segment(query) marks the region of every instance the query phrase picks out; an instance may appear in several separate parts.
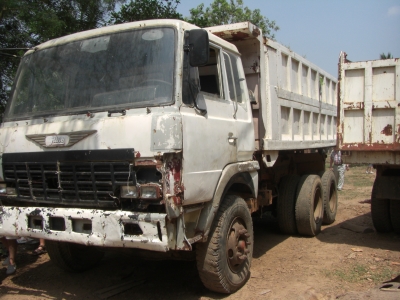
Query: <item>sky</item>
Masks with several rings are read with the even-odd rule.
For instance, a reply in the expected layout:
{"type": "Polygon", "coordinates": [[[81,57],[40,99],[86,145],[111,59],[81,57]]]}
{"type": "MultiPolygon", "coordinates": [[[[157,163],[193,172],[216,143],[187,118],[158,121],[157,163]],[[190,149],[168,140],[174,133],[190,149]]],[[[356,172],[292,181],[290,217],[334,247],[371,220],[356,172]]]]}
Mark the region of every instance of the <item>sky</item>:
{"type": "MultiPolygon", "coordinates": [[[[337,67],[340,51],[346,52],[350,61],[359,61],[379,59],[381,53],[391,53],[393,57],[400,57],[400,0],[270,0],[243,0],[244,4],[252,10],[260,9],[262,15],[275,22],[280,28],[275,34],[275,40],[288,47],[293,51],[303,56],[335,77],[337,77],[337,67]]],[[[206,8],[214,0],[181,0],[176,9],[185,17],[191,16],[189,10],[204,2],[206,8]]]]}

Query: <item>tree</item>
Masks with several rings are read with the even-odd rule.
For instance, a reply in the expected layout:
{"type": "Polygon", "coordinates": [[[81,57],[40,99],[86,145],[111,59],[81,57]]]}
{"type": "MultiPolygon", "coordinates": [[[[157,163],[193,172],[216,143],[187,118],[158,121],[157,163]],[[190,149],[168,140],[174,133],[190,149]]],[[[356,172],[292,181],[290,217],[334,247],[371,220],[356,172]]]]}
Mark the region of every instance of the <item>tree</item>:
{"type": "Polygon", "coordinates": [[[110,19],[109,24],[117,24],[142,20],[155,19],[182,19],[182,15],[177,12],[176,8],[180,1],[178,0],[131,0],[129,4],[123,5],[118,12],[113,12],[110,19]]]}
{"type": "Polygon", "coordinates": [[[385,53],[381,53],[380,55],[380,59],[392,59],[393,57],[391,53],[389,52],[388,51],[387,56],[385,53]]]}
{"type": "Polygon", "coordinates": [[[110,17],[110,13],[115,10],[116,4],[126,2],[126,0],[15,0],[0,0],[0,116],[3,112],[19,61],[24,52],[23,48],[30,48],[38,44],[48,40],[76,32],[95,28],[103,26],[110,17]]]}
{"type": "Polygon", "coordinates": [[[243,0],[219,0],[214,0],[209,7],[205,8],[203,3],[192,9],[190,11],[191,16],[185,20],[200,27],[206,27],[240,22],[249,21],[259,27],[262,31],[264,36],[273,39],[274,37],[273,32],[279,30],[279,28],[276,23],[261,15],[261,13],[259,9],[252,10],[243,4],[243,0]]]}

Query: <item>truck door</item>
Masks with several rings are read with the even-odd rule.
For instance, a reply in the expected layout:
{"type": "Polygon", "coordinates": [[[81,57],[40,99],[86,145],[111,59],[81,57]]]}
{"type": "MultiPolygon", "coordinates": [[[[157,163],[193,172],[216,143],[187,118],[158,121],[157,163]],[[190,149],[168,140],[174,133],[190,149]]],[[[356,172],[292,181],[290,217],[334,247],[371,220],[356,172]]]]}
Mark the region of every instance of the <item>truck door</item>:
{"type": "Polygon", "coordinates": [[[224,85],[224,81],[225,72],[223,68],[223,58],[221,49],[215,45],[210,48],[210,59],[206,66],[195,68],[200,85],[200,91],[197,97],[197,101],[201,107],[206,109],[207,113],[203,116],[193,107],[181,106],[183,139],[183,164],[182,179],[184,187],[184,203],[187,204],[211,200],[222,171],[225,166],[229,164],[237,161],[237,136],[234,115],[234,109],[233,102],[226,97],[224,85]]]}
{"type": "Polygon", "coordinates": [[[234,106],[234,114],[236,131],[237,157],[238,161],[242,161],[251,160],[254,149],[254,144],[255,138],[250,106],[245,77],[241,61],[239,56],[231,53],[223,52],[224,62],[227,82],[226,87],[226,99],[231,100],[234,106]]]}

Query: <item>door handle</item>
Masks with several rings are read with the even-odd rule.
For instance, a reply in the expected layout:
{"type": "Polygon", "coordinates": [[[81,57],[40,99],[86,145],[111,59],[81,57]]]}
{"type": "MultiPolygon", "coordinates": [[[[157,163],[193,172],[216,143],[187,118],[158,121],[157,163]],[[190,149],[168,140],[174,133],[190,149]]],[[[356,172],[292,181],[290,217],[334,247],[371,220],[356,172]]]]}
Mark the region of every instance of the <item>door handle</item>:
{"type": "Polygon", "coordinates": [[[231,136],[228,137],[228,142],[231,143],[235,143],[237,139],[237,137],[231,136]]]}

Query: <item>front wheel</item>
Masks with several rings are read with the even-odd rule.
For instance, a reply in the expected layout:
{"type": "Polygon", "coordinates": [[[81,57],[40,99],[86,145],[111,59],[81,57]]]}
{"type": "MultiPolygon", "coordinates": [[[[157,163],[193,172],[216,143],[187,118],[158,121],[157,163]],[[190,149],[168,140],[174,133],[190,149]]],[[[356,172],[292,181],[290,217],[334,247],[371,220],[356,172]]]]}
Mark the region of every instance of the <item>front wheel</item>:
{"type": "Polygon", "coordinates": [[[246,282],[250,275],[250,268],[253,252],[253,229],[251,215],[249,210],[244,200],[238,196],[234,195],[228,195],[224,199],[220,206],[212,226],[207,242],[197,244],[196,251],[197,266],[200,278],[205,286],[210,290],[222,293],[233,293],[242,287],[246,282]]]}
{"type": "Polygon", "coordinates": [[[82,272],[96,265],[104,256],[104,252],[99,250],[95,247],[91,246],[86,246],[78,244],[71,243],[46,240],[46,248],[52,262],[56,264],[59,267],[67,271],[74,272],[82,272]]]}

